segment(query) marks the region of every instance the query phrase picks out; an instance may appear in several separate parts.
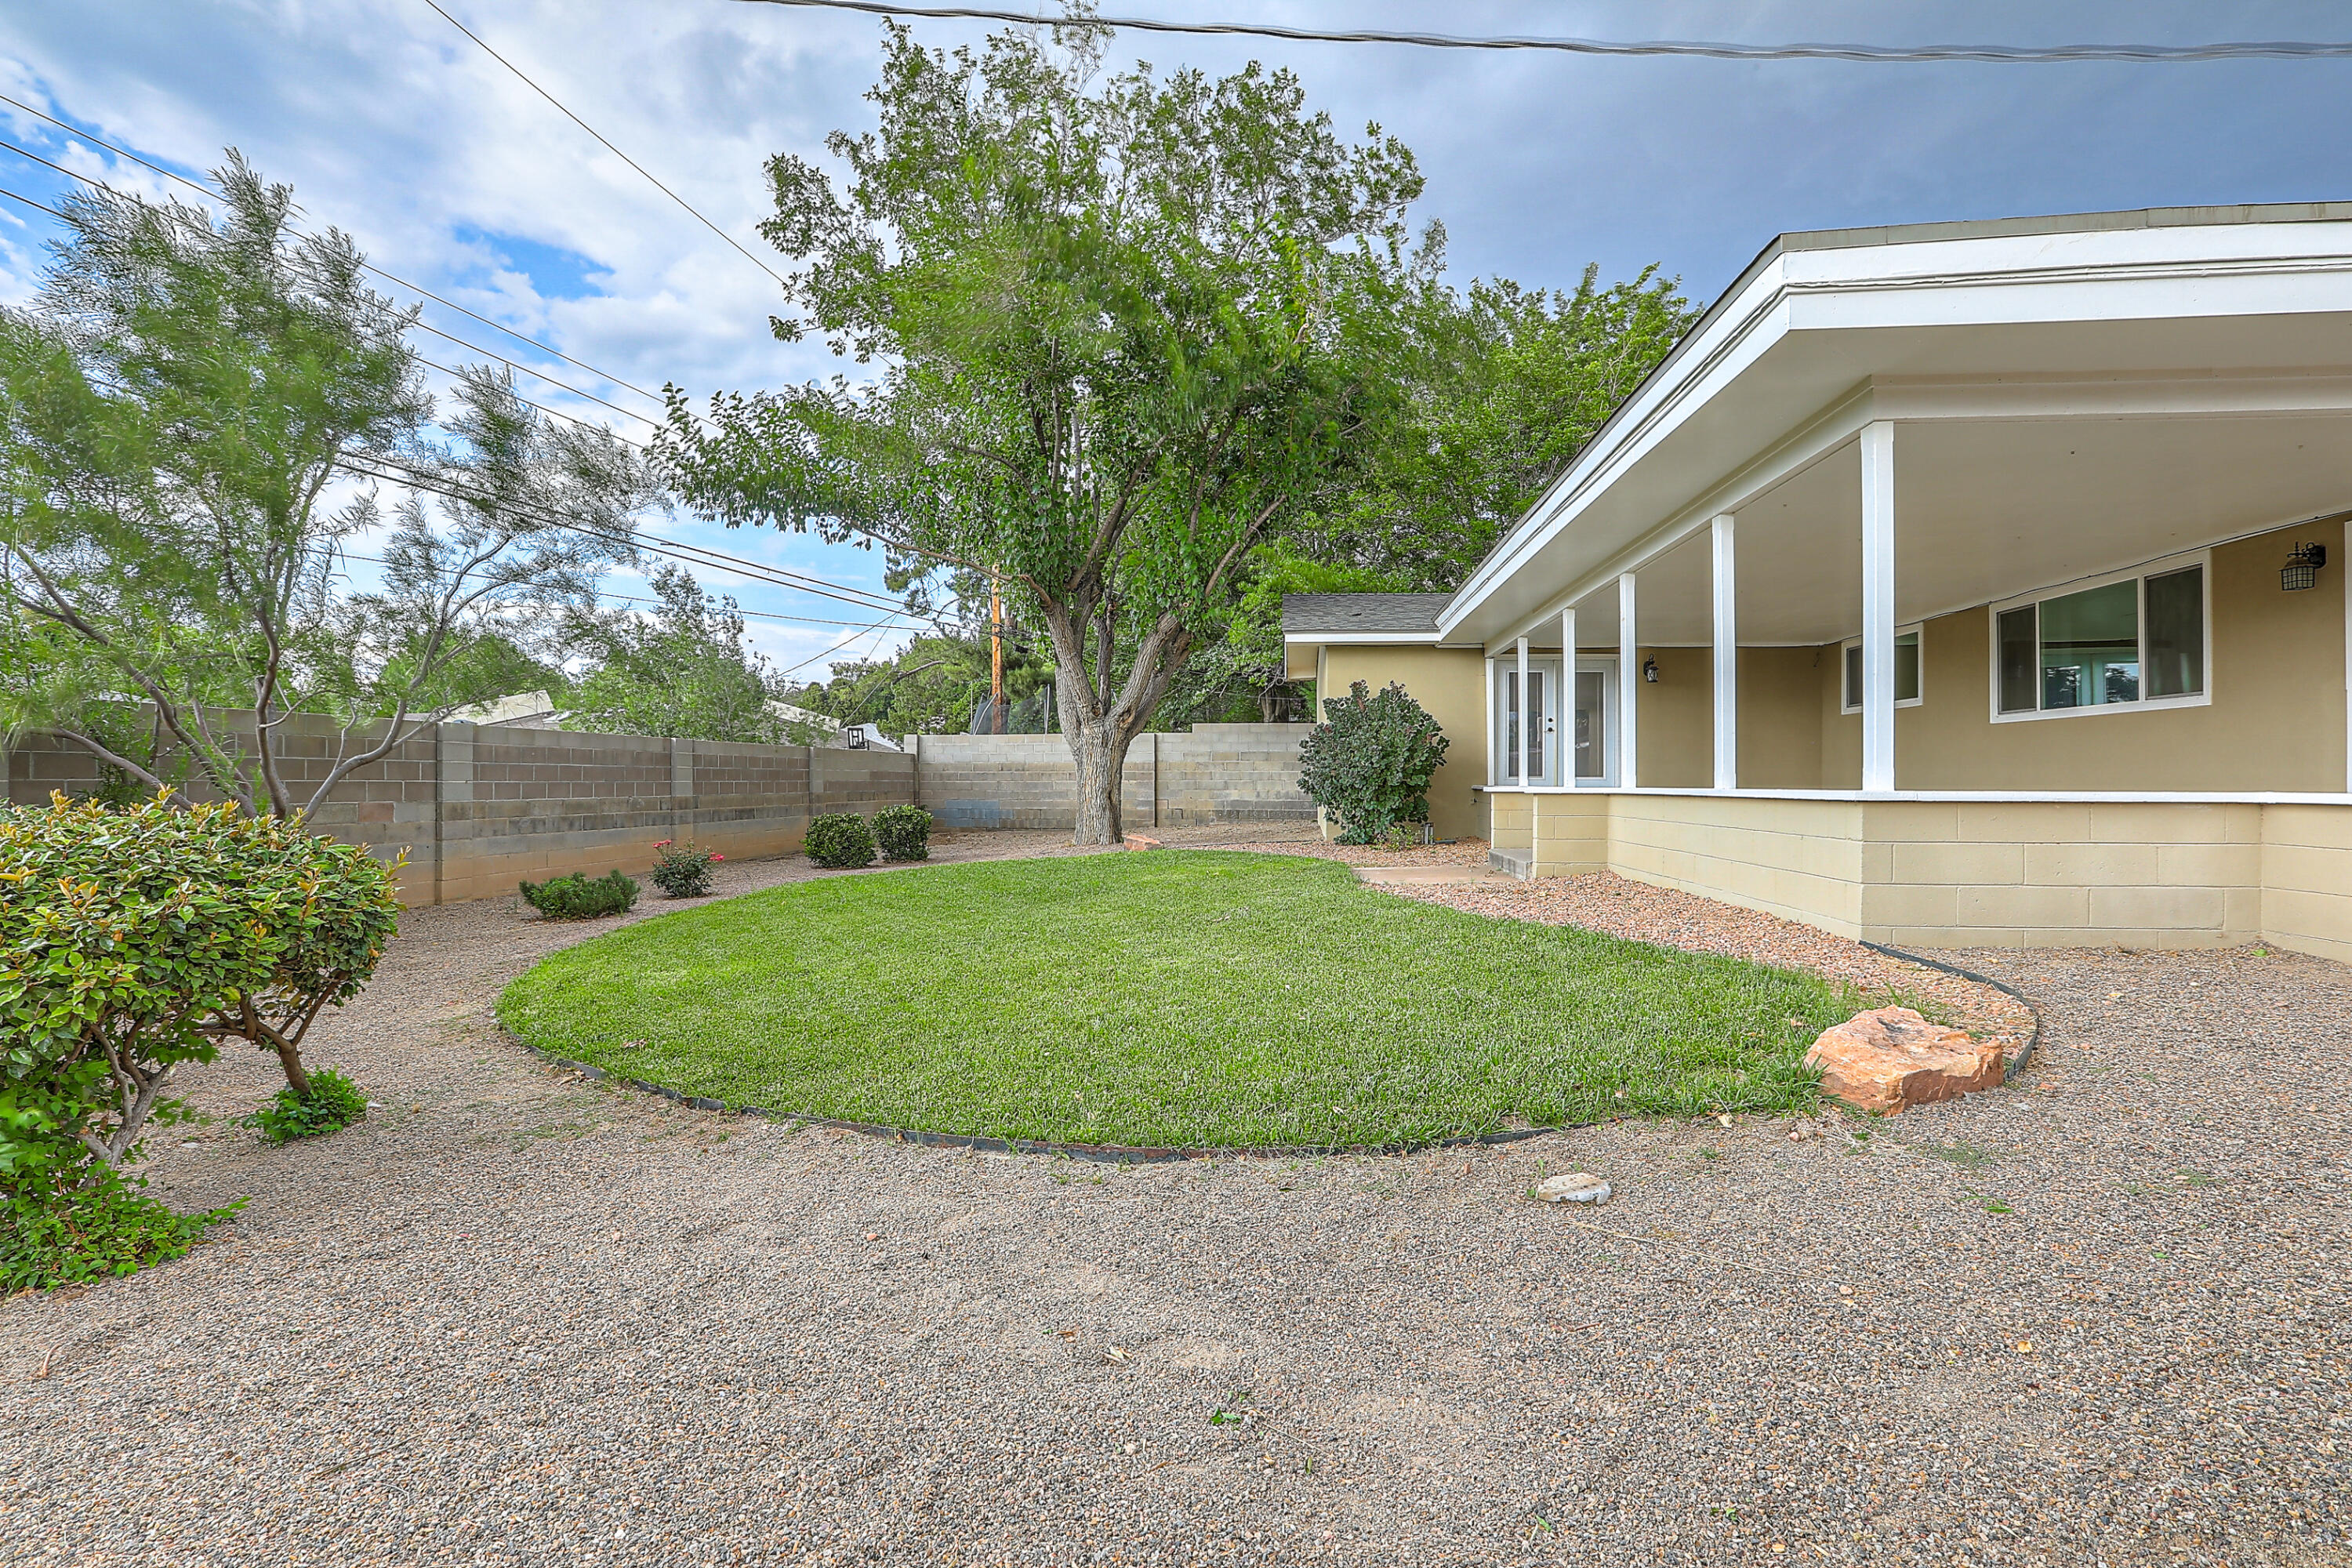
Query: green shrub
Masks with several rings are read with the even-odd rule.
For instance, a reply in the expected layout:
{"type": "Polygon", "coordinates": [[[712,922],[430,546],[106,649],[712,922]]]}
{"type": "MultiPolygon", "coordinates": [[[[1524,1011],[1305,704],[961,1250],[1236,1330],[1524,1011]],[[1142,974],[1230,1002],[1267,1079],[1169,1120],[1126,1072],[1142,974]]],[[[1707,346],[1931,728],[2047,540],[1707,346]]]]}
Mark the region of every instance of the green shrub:
{"type": "Polygon", "coordinates": [[[201,1240],[205,1229],[231,1216],[247,1200],[241,1198],[223,1208],[189,1215],[178,1214],[109,1173],[109,1178],[68,1198],[53,1193],[12,1192],[0,1210],[0,1297],[23,1289],[93,1282],[183,1256],[201,1240]]]}
{"type": "Polygon", "coordinates": [[[278,1145],[296,1139],[330,1133],[365,1117],[365,1095],[336,1069],[326,1068],[309,1075],[309,1093],[299,1093],[290,1088],[279,1090],[272,1101],[240,1120],[237,1124],[258,1131],[266,1142],[278,1145]]]}
{"type": "Polygon", "coordinates": [[[596,879],[576,873],[536,884],[526,880],[519,884],[523,900],[548,919],[568,920],[591,919],[625,912],[633,907],[640,891],[638,883],[617,869],[596,879]]]}
{"type": "Polygon", "coordinates": [[[892,861],[921,861],[929,858],[928,837],[934,818],[929,812],[909,804],[888,806],[877,813],[871,824],[874,837],[883,858],[892,861]]]}
{"type": "Polygon", "coordinates": [[[1340,826],[1340,843],[1370,844],[1382,841],[1397,826],[1427,821],[1429,783],[1443,763],[1448,743],[1435,721],[1395,682],[1376,695],[1361,680],[1353,683],[1348,696],[1325,701],[1326,717],[1302,742],[1300,788],[1340,826]]]}
{"type": "Polygon", "coordinates": [[[710,891],[715,866],[725,858],[719,852],[700,852],[690,839],[683,847],[669,839],[656,843],[656,861],[648,877],[670,900],[706,896],[710,891]]]}
{"type": "Polygon", "coordinates": [[[859,868],[871,864],[876,857],[876,837],[866,818],[853,813],[822,815],[812,819],[804,835],[803,849],[817,865],[830,868],[859,868]]]}
{"type": "Polygon", "coordinates": [[[177,1120],[184,1107],[168,1092],[178,1063],[213,1059],[222,1040],[242,1039],[275,1052],[292,1087],[308,1089],[299,1047],[323,1009],[350,1000],[370,976],[398,917],[394,865],[308,833],[299,819],[250,818],[226,803],[173,809],[160,796],[121,812],[56,795],[49,808],[0,807],[0,1173],[12,1197],[51,1205],[116,1189],[120,1167],[136,1158],[148,1121],[177,1120]]]}

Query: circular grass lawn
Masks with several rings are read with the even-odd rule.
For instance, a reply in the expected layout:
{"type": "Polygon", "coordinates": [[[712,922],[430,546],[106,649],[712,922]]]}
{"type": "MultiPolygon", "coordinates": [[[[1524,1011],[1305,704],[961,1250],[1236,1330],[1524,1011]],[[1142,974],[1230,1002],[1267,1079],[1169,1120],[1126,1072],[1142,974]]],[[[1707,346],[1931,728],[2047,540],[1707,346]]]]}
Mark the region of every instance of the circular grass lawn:
{"type": "Polygon", "coordinates": [[[498,1016],[518,1037],[551,1053],[727,1104],[936,1131],[1076,1142],[1202,1147],[1376,1146],[1631,1114],[1809,1108],[1816,1090],[1801,1057],[1818,1032],[1853,1012],[1851,994],[1813,976],[1560,928],[1488,918],[1375,891],[1331,861],[1248,853],[1164,851],[964,864],[786,885],[625,927],[553,954],[507,987],[498,1016]]]}

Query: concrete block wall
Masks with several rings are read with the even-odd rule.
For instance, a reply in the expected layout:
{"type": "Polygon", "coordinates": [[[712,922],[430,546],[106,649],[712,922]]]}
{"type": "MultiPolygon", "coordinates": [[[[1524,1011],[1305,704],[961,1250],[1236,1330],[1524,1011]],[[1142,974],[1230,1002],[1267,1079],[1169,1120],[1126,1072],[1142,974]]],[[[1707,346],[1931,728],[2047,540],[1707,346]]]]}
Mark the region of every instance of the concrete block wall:
{"type": "MultiPolygon", "coordinates": [[[[1185,732],[1144,733],[1131,744],[1122,773],[1121,820],[1130,829],[1234,822],[1314,821],[1314,805],[1297,788],[1300,742],[1313,726],[1303,724],[1201,724],[1185,732]]],[[[1077,771],[1065,735],[950,735],[913,736],[918,799],[946,827],[1068,828],[1076,826],[1077,771]]]]}
{"type": "MultiPolygon", "coordinates": [[[[811,815],[839,811],[872,812],[915,800],[915,758],[903,753],[583,733],[451,722],[424,727],[385,758],[349,775],[312,819],[327,835],[391,858],[405,852],[401,897],[411,906],[511,894],[519,880],[619,869],[640,877],[651,867],[657,840],[677,837],[740,859],[796,851],[811,815]]],[[[46,804],[52,790],[86,795],[100,779],[96,761],[69,742],[37,734],[22,736],[5,753],[7,797],[22,805],[46,804]]],[[[298,800],[305,799],[332,764],[335,730],[327,720],[299,715],[279,730],[279,763],[298,800]]]]}

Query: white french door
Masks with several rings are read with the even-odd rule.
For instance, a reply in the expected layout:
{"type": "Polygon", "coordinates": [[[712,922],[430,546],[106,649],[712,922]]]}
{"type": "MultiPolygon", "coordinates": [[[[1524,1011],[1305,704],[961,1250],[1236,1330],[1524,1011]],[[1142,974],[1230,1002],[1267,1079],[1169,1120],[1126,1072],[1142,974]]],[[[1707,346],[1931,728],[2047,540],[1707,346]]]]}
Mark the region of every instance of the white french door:
{"type": "Polygon", "coordinates": [[[1612,658],[1576,659],[1572,681],[1565,691],[1570,709],[1562,758],[1562,660],[1539,658],[1528,660],[1527,700],[1522,703],[1517,659],[1494,660],[1495,716],[1491,732],[1496,742],[1491,776],[1500,785],[1521,784],[1521,714],[1530,714],[1536,727],[1528,736],[1528,784],[1552,788],[1568,782],[1592,786],[1612,785],[1619,775],[1616,663],[1612,658]],[[1562,765],[1572,771],[1563,779],[1562,765]]]}
{"type": "Polygon", "coordinates": [[[1614,784],[1618,776],[1618,730],[1615,709],[1617,699],[1616,660],[1608,658],[1579,659],[1575,666],[1570,732],[1571,763],[1576,783],[1604,787],[1614,784]]]}

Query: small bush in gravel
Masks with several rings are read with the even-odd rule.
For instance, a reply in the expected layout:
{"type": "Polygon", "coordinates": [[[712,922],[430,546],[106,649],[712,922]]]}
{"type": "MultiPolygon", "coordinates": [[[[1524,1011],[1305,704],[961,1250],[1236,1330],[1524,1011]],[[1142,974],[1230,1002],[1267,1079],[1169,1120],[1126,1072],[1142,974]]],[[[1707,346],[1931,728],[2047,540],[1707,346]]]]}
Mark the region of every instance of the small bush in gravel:
{"type": "Polygon", "coordinates": [[[222,1039],[242,1038],[275,1051],[292,1088],[310,1088],[298,1054],[306,1031],[326,1006],[349,1000],[371,974],[399,912],[392,865],[310,834],[297,821],[246,816],[229,804],[173,808],[160,796],[124,812],[57,795],[47,809],[0,808],[0,1170],[13,1189],[62,1198],[109,1185],[108,1175],[135,1159],[148,1121],[175,1119],[183,1106],[167,1092],[179,1062],[212,1060],[222,1039]]]}
{"type": "Polygon", "coordinates": [[[921,861],[929,858],[928,837],[934,818],[929,812],[910,804],[886,807],[873,817],[872,831],[883,858],[893,861],[921,861]]]}
{"type": "Polygon", "coordinates": [[[561,920],[593,919],[625,912],[633,907],[640,892],[639,883],[616,869],[601,878],[593,879],[576,873],[535,884],[525,879],[519,884],[521,899],[546,918],[561,920]]]}
{"type": "Polygon", "coordinates": [[[331,1133],[364,1117],[366,1109],[365,1095],[342,1074],[330,1068],[310,1075],[310,1092],[298,1093],[290,1088],[279,1090],[272,1101],[242,1119],[238,1124],[259,1131],[265,1142],[279,1145],[296,1139],[331,1133]]]}
{"type": "Polygon", "coordinates": [[[1436,770],[1443,764],[1448,742],[1436,721],[1395,682],[1373,695],[1365,681],[1356,681],[1346,697],[1325,701],[1327,719],[1302,741],[1299,788],[1340,826],[1339,843],[1356,845],[1381,844],[1394,827],[1428,820],[1427,789],[1436,770]]]}
{"type": "Polygon", "coordinates": [[[656,861],[648,877],[667,897],[674,900],[706,896],[709,893],[716,865],[725,858],[719,852],[700,852],[691,840],[681,846],[671,839],[656,843],[656,861]]]}
{"type": "Polygon", "coordinates": [[[864,817],[851,812],[818,816],[810,822],[804,836],[803,849],[817,865],[829,868],[856,868],[871,864],[877,856],[876,834],[864,817]]]}

